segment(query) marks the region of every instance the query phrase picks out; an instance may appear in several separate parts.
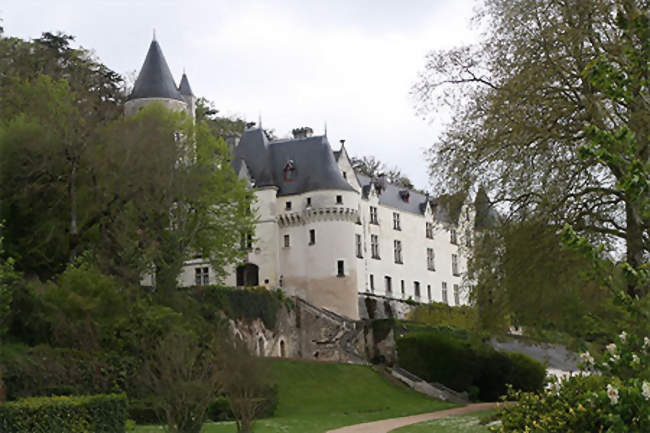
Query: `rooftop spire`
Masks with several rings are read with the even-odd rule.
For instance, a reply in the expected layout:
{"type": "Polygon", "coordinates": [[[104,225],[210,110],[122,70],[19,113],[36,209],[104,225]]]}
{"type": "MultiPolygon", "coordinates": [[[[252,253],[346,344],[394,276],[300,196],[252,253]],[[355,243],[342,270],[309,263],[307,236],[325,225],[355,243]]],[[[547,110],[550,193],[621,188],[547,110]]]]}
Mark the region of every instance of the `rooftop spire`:
{"type": "Polygon", "coordinates": [[[189,81],[185,72],[184,70],[178,89],[181,95],[190,96],[194,96],[194,95],[190,86],[189,81]]]}
{"type": "Polygon", "coordinates": [[[181,95],[177,89],[173,78],[159,44],[155,38],[155,29],[154,31],[154,38],[151,43],[144,62],[137,79],[129,99],[150,98],[168,98],[172,99],[183,100],[181,95]]]}

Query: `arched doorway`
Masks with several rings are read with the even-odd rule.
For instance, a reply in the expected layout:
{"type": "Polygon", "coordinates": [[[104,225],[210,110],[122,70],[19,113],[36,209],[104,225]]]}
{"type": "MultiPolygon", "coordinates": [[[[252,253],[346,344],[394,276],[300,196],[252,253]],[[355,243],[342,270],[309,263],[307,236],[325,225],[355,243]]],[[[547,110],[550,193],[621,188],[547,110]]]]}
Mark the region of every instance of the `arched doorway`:
{"type": "Polygon", "coordinates": [[[286,356],[286,352],[285,343],[282,339],[280,342],[280,356],[283,358],[287,357],[286,356]]]}
{"type": "Polygon", "coordinates": [[[236,274],[236,282],[237,286],[255,286],[259,285],[259,267],[256,265],[251,263],[247,263],[237,267],[236,274]]]}
{"type": "Polygon", "coordinates": [[[265,345],[264,341],[262,337],[259,337],[258,342],[258,356],[262,357],[265,356],[265,345]]]}

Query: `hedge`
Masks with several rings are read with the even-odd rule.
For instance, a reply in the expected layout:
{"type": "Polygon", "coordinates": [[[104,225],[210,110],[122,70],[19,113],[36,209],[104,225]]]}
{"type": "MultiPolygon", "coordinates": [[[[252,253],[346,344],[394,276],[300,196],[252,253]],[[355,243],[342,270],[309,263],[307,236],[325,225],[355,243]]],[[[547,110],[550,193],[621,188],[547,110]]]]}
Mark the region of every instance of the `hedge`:
{"type": "Polygon", "coordinates": [[[507,392],[507,384],[511,384],[516,389],[524,391],[537,391],[542,389],[545,377],[545,366],[524,354],[498,352],[485,343],[474,343],[456,338],[449,334],[436,332],[420,332],[406,335],[397,340],[399,366],[428,381],[441,383],[457,391],[465,391],[483,401],[494,401],[507,392]]]}
{"type": "Polygon", "coordinates": [[[127,413],[127,400],[124,394],[109,394],[108,395],[36,397],[0,404],[0,431],[16,433],[124,433],[127,413]]]}

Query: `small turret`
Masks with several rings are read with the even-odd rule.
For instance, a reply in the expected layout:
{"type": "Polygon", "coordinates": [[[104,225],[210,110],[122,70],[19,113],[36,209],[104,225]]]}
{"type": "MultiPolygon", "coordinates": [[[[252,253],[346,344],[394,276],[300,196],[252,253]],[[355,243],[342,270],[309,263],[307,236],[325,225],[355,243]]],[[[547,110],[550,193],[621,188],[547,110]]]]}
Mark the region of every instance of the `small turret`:
{"type": "Polygon", "coordinates": [[[187,103],[177,88],[174,80],[158,42],[154,37],[151,43],[144,62],[132,91],[125,105],[125,113],[128,115],[135,113],[142,107],[152,102],[159,102],[173,110],[187,110],[187,103]]]}
{"type": "Polygon", "coordinates": [[[196,104],[196,97],[193,93],[186,74],[184,71],[179,85],[178,91],[187,105],[187,109],[189,114],[194,118],[195,114],[196,104]]]}

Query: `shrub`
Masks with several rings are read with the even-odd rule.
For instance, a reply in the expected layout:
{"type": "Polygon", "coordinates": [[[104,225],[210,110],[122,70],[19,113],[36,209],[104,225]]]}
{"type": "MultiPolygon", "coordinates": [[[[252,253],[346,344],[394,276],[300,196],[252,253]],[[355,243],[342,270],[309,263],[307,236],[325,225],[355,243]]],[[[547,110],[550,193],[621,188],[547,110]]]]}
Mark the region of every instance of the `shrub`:
{"type": "Polygon", "coordinates": [[[469,330],[476,329],[478,325],[478,314],[475,307],[467,306],[450,306],[444,303],[433,302],[429,304],[418,304],[409,314],[407,319],[412,321],[435,325],[449,326],[469,330]]]}
{"type": "Polygon", "coordinates": [[[16,433],[124,433],[125,429],[127,410],[127,401],[124,395],[111,394],[107,395],[83,396],[72,397],[62,396],[29,398],[0,405],[0,431],[16,433]]]}
{"type": "Polygon", "coordinates": [[[486,344],[459,339],[449,332],[417,332],[398,339],[397,346],[400,366],[426,380],[432,382],[438,382],[458,391],[465,391],[482,400],[491,401],[506,393],[508,384],[525,391],[536,391],[542,388],[546,371],[542,364],[522,354],[509,354],[496,351],[486,344]]]}

